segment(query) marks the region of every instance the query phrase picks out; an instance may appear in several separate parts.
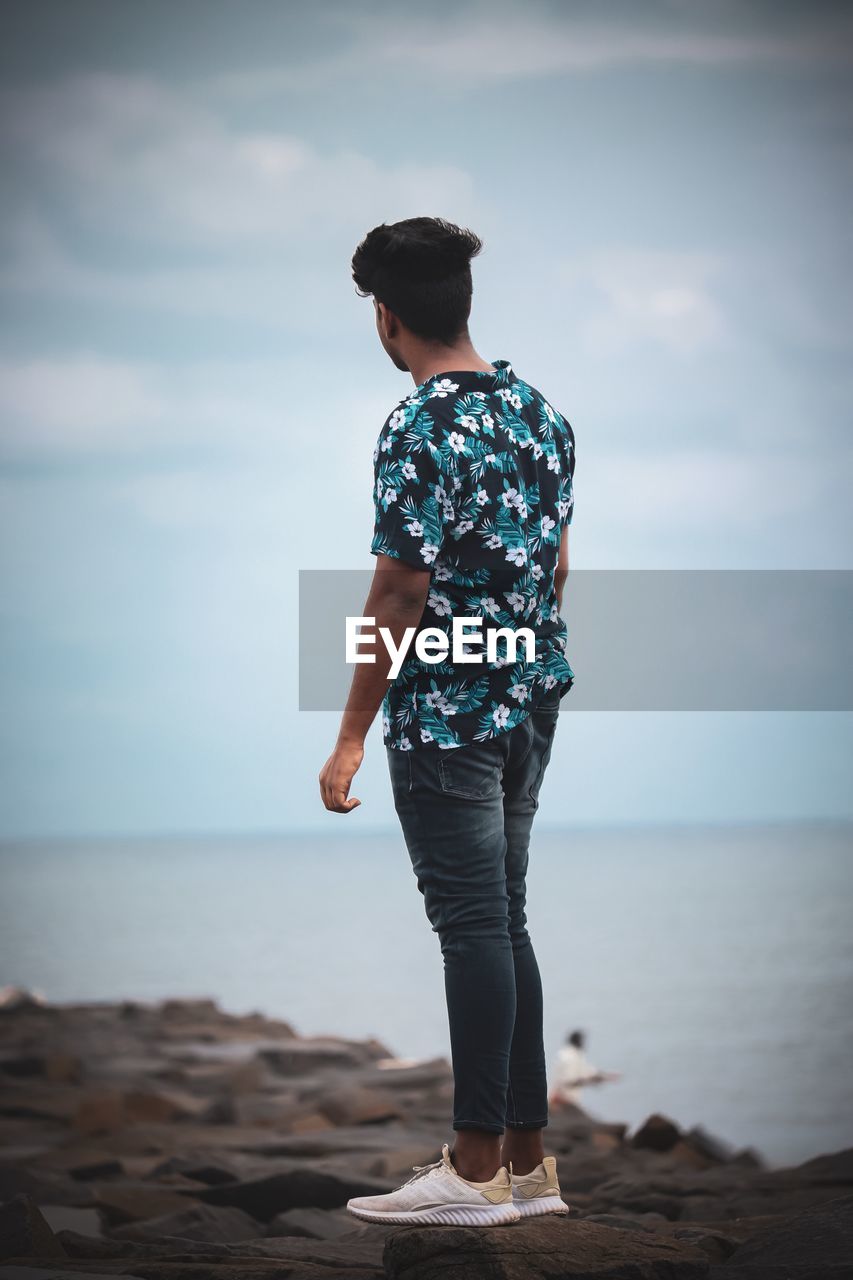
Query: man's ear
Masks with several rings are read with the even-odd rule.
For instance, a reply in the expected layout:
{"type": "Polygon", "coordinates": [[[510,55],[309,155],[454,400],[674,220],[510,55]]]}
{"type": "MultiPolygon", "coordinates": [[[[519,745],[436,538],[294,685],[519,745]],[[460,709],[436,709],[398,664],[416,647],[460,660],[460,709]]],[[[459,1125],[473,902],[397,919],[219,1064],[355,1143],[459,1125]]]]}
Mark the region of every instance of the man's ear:
{"type": "Polygon", "coordinates": [[[376,302],[377,314],[377,322],[381,321],[382,328],[387,338],[393,338],[396,334],[399,328],[399,321],[396,315],[391,311],[387,307],[384,303],[376,302]]]}

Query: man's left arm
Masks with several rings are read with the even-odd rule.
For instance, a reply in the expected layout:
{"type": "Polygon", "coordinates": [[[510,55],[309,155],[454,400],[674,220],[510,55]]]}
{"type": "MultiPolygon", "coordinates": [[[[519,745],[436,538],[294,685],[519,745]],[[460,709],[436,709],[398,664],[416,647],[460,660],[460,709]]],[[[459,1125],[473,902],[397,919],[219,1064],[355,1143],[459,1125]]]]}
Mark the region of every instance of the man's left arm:
{"type": "MultiPolygon", "coordinates": [[[[387,647],[377,639],[375,662],[357,665],[343,715],[337,741],[319,776],[320,790],[325,807],[332,812],[347,813],[360,805],[360,800],[348,796],[352,780],[363,760],[365,738],[387,692],[391,658],[387,647]]],[[[415,567],[402,560],[379,554],[363,616],[375,618],[377,638],[381,627],[388,628],[396,648],[400,647],[408,628],[416,628],[421,620],[426,602],[431,578],[431,569],[415,567]]]]}

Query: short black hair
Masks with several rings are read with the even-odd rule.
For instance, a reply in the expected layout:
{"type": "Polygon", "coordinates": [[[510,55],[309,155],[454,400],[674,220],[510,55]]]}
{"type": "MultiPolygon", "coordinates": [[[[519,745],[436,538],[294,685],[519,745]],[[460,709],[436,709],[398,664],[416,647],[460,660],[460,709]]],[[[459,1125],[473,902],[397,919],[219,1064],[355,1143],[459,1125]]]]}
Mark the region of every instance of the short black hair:
{"type": "Polygon", "coordinates": [[[578,1048],[583,1048],[585,1036],[583,1030],[575,1030],[567,1035],[566,1042],[578,1048]]]}
{"type": "Polygon", "coordinates": [[[417,217],[373,228],[358,246],[352,259],[352,275],[361,296],[373,296],[388,307],[406,327],[422,338],[451,345],[467,330],[473,291],[470,261],[482,249],[482,241],[475,233],[438,217],[417,217]]]}

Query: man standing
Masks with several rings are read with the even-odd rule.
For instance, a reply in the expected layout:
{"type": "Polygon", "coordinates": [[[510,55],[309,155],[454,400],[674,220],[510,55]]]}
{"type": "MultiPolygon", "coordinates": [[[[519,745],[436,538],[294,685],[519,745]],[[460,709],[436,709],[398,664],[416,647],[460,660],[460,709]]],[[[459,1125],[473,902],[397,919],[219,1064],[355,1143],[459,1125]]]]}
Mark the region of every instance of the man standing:
{"type": "Polygon", "coordinates": [[[377,646],[377,662],[357,666],[335,747],[319,776],[323,802],[333,812],[348,813],[360,803],[348,793],[363,756],[365,735],[382,704],[384,738],[396,808],[425,909],[442,950],[454,1078],[453,1147],[389,1195],[350,1199],[349,1211],[370,1221],[494,1224],[533,1214],[568,1211],[559,1191],[554,1156],[544,1156],[543,1131],[548,1119],[540,974],[525,919],[529,836],[564,694],[574,681],[559,607],[568,564],[568,528],[573,512],[574,434],[568,422],[503,359],[486,362],[473,347],[468,329],[472,295],[471,260],[483,246],[476,235],[441,219],[422,217],[374,228],[357,248],[351,266],[361,296],[372,296],[379,341],[397,368],[410,373],[416,386],[387,416],[375,449],[375,526],[371,549],[378,559],[364,614],[389,632],[395,646],[428,627],[439,658],[428,662],[409,647],[398,675],[389,683],[390,658],[377,646]],[[464,653],[449,656],[449,640],[461,618],[470,619],[464,653]],[[512,642],[525,630],[533,633],[534,649],[512,642]]]}

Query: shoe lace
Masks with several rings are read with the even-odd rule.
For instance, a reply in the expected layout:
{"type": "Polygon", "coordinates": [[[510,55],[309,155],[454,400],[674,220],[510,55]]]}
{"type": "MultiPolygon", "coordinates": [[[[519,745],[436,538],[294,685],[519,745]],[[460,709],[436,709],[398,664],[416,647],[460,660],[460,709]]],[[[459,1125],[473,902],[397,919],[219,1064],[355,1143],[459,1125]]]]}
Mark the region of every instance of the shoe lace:
{"type": "Polygon", "coordinates": [[[406,1186],[426,1176],[431,1172],[438,1169],[443,1163],[443,1159],[431,1163],[422,1165],[412,1165],[413,1173],[402,1185],[406,1186]]]}

